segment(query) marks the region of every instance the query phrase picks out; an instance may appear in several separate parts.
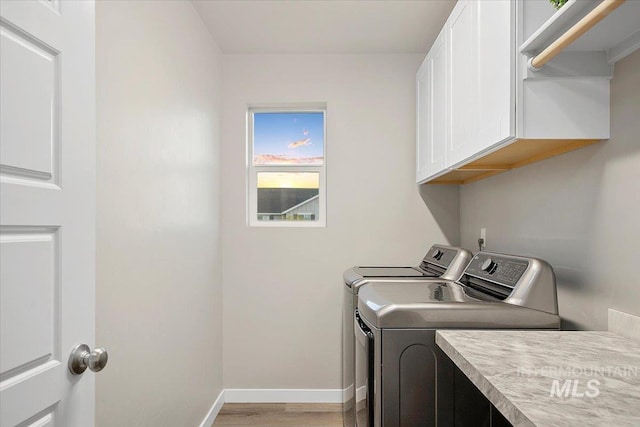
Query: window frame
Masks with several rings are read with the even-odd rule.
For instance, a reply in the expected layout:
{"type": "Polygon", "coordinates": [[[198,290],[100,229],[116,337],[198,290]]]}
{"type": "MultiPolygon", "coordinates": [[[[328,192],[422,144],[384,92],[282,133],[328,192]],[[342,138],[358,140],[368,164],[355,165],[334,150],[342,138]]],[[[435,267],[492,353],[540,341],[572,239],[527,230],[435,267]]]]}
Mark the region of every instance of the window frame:
{"type": "Polygon", "coordinates": [[[292,103],[290,104],[253,104],[247,106],[246,153],[246,181],[247,199],[246,220],[248,227],[297,227],[308,228],[326,227],[326,178],[327,156],[327,108],[326,103],[310,103],[298,104],[292,103]],[[323,165],[254,165],[254,113],[312,113],[323,113],[323,165]],[[285,173],[290,172],[295,173],[300,172],[319,173],[319,187],[318,191],[319,199],[319,218],[315,220],[276,220],[266,221],[258,220],[257,203],[257,177],[260,172],[285,173]]]}

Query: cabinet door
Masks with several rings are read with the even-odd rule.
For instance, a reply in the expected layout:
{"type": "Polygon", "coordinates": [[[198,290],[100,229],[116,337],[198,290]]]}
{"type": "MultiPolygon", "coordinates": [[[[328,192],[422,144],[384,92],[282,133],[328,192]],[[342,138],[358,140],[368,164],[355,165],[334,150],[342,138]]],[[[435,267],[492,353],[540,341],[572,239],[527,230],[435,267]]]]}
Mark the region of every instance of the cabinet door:
{"type": "Polygon", "coordinates": [[[428,159],[429,147],[431,144],[429,128],[430,104],[431,95],[430,93],[431,83],[430,85],[431,75],[429,69],[430,55],[427,55],[419,69],[416,76],[416,182],[419,183],[425,180],[431,174],[430,167],[430,160],[428,159]]]}
{"type": "Polygon", "coordinates": [[[430,86],[429,92],[431,96],[428,121],[430,137],[428,139],[428,155],[429,163],[428,168],[432,176],[446,168],[446,148],[449,141],[449,119],[447,110],[448,106],[448,67],[447,44],[447,31],[443,30],[434,43],[429,54],[428,68],[430,76],[429,82],[430,86]]]}
{"type": "Polygon", "coordinates": [[[515,24],[514,3],[509,1],[495,0],[484,0],[476,3],[478,8],[477,14],[478,30],[477,42],[478,62],[477,74],[478,82],[477,86],[479,91],[477,146],[479,151],[490,147],[515,136],[515,86],[514,35],[515,24]]]}
{"type": "Polygon", "coordinates": [[[446,166],[446,148],[448,141],[448,116],[447,112],[448,100],[448,63],[446,43],[447,31],[443,30],[439,35],[417,73],[417,171],[416,178],[418,183],[444,170],[446,166]]]}
{"type": "Polygon", "coordinates": [[[449,80],[450,102],[449,108],[450,134],[450,142],[448,146],[447,159],[448,166],[452,166],[477,152],[477,128],[479,100],[478,95],[477,62],[477,12],[478,2],[474,0],[459,0],[449,18],[449,51],[450,63],[449,80]]]}

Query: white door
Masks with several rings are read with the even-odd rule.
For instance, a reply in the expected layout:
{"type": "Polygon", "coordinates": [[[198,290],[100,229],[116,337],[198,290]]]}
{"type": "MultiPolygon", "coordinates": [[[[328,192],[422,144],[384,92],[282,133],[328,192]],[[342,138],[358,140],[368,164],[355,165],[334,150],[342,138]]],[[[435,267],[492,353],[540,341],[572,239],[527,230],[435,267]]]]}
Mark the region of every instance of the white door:
{"type": "Polygon", "coordinates": [[[0,5],[0,77],[1,81],[0,138],[0,317],[0,425],[85,427],[94,425],[94,374],[88,371],[81,375],[72,375],[67,366],[70,350],[78,343],[94,344],[95,315],[94,311],[95,285],[95,110],[94,5],[92,1],[28,0],[1,0],[0,5]]]}

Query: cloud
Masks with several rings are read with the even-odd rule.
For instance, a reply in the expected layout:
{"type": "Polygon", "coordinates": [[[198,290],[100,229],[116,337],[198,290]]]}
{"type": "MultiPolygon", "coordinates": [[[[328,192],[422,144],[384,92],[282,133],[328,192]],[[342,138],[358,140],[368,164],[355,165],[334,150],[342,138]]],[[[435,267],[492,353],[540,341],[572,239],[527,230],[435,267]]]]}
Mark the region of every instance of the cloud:
{"type": "Polygon", "coordinates": [[[306,129],[303,130],[303,135],[306,136],[309,134],[309,131],[306,129]]]}
{"type": "Polygon", "coordinates": [[[283,155],[258,154],[254,156],[254,165],[275,164],[298,164],[317,165],[321,165],[323,162],[323,156],[315,157],[292,157],[283,155]]]}
{"type": "Polygon", "coordinates": [[[302,146],[311,145],[311,140],[310,138],[306,138],[306,139],[299,140],[291,143],[288,146],[288,148],[293,149],[297,148],[302,146]]]}

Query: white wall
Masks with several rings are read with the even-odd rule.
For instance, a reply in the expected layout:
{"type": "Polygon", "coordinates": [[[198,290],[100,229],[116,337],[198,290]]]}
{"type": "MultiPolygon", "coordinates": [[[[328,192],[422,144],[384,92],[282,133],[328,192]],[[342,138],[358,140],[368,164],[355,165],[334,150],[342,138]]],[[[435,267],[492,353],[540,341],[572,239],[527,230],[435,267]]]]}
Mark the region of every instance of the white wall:
{"type": "Polygon", "coordinates": [[[417,264],[431,243],[458,241],[458,194],[456,188],[424,189],[422,196],[432,201],[430,210],[426,209],[415,186],[415,72],[422,58],[418,55],[225,55],[223,69],[223,190],[224,388],[291,389],[337,389],[341,387],[341,322],[342,272],[349,266],[371,264],[417,264]],[[327,228],[249,228],[246,224],[245,120],[247,103],[327,102],[327,228]]]}
{"type": "Polygon", "coordinates": [[[607,330],[607,308],[611,307],[640,316],[640,284],[638,280],[640,247],[640,50],[616,64],[615,76],[611,83],[611,140],[461,187],[461,238],[463,246],[475,249],[480,227],[487,227],[487,250],[536,255],[549,261],[557,272],[559,307],[565,328],[607,330]]]}
{"type": "Polygon", "coordinates": [[[190,2],[154,1],[98,1],[97,6],[97,109],[98,120],[97,187],[97,345],[106,347],[111,355],[107,368],[97,376],[97,426],[196,426],[201,422],[222,388],[222,307],[220,228],[220,114],[222,59],[219,51],[190,2]]]}

